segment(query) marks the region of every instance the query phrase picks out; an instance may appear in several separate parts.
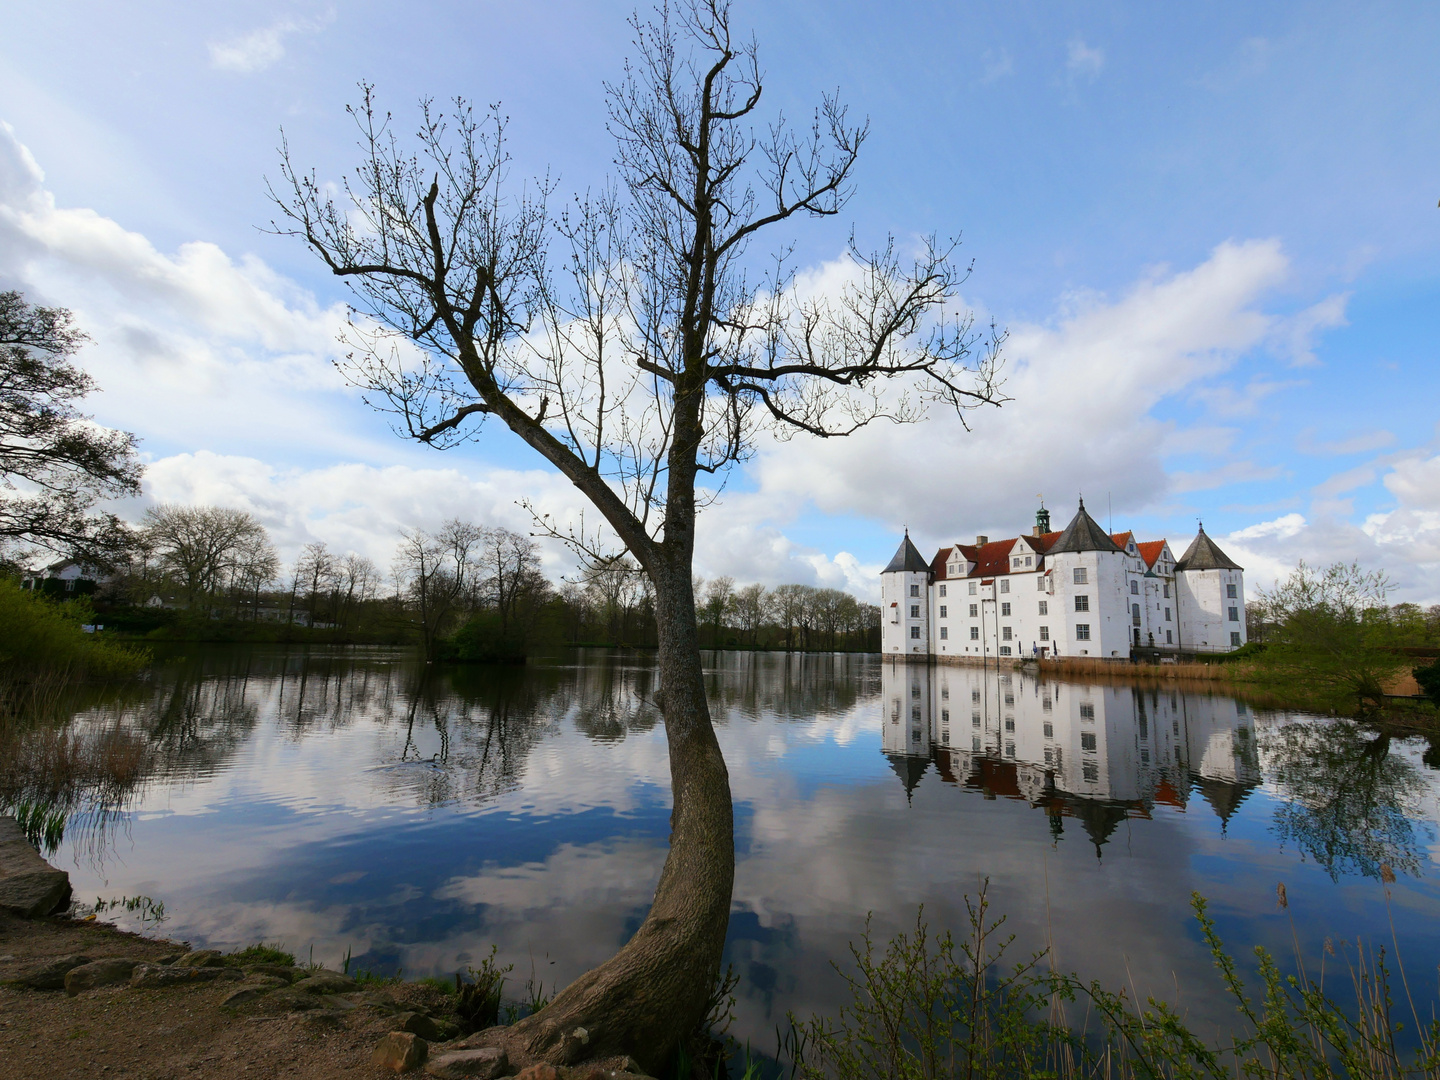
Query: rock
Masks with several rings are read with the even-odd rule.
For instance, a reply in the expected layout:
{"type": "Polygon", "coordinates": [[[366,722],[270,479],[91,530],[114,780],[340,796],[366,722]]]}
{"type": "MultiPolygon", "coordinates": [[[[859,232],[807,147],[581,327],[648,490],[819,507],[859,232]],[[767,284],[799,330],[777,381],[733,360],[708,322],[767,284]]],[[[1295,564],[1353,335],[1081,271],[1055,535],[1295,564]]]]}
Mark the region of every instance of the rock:
{"type": "Polygon", "coordinates": [[[128,981],[137,965],[137,961],[120,958],[108,958],[93,961],[70,969],[64,976],[64,987],[67,993],[73,997],[84,991],[99,987],[123,983],[128,981]]]}
{"type": "Polygon", "coordinates": [[[157,989],[199,984],[212,981],[241,981],[244,977],[242,972],[230,968],[166,966],[142,964],[136,966],[130,977],[131,989],[157,989]]]}
{"type": "Polygon", "coordinates": [[[396,1030],[408,1032],[418,1035],[430,1042],[437,1042],[442,1041],[440,1030],[434,1020],[423,1013],[410,1011],[397,1014],[393,1021],[393,1025],[396,1030]]]}
{"type": "Polygon", "coordinates": [[[71,892],[68,874],[52,867],[44,861],[30,844],[13,817],[0,817],[0,909],[25,918],[34,918],[50,914],[68,903],[71,892]]]}
{"type": "Polygon", "coordinates": [[[79,955],[71,955],[54,960],[44,966],[28,971],[13,981],[17,985],[38,990],[64,990],[66,972],[92,961],[90,957],[79,955]]]}
{"type": "Polygon", "coordinates": [[[264,991],[289,986],[288,981],[274,976],[250,974],[246,976],[245,982],[264,991]]]}
{"type": "Polygon", "coordinates": [[[304,974],[299,969],[286,965],[267,963],[257,963],[243,966],[242,970],[253,975],[261,975],[278,978],[288,985],[296,976],[304,974]]]}
{"type": "Polygon", "coordinates": [[[268,997],[267,1002],[271,1007],[293,1012],[311,1011],[325,1008],[325,1003],[321,996],[295,991],[293,987],[277,991],[268,997]]]}
{"type": "Polygon", "coordinates": [[[547,1063],[538,1063],[527,1067],[517,1074],[515,1080],[559,1080],[559,1072],[554,1066],[547,1063]]]}
{"type": "Polygon", "coordinates": [[[168,966],[173,965],[186,955],[188,954],[184,952],[176,952],[157,959],[153,963],[163,966],[168,966]]]}
{"type": "Polygon", "coordinates": [[[424,1039],[410,1032],[392,1032],[384,1037],[376,1047],[371,1058],[373,1064],[399,1072],[408,1071],[417,1068],[425,1062],[428,1055],[428,1044],[424,1039]]]}
{"type": "Polygon", "coordinates": [[[221,1007],[235,1007],[246,1004],[256,1000],[262,996],[263,991],[255,987],[244,987],[232,993],[221,1002],[221,1007]]]}
{"type": "Polygon", "coordinates": [[[478,1049],[449,1052],[431,1057],[425,1065],[426,1073],[444,1080],[460,1080],[465,1077],[477,1080],[493,1080],[504,1075],[509,1069],[508,1055],[504,1049],[497,1047],[487,1047],[478,1049]]]}
{"type": "Polygon", "coordinates": [[[355,990],[358,986],[357,981],[346,976],[327,972],[323,972],[300,979],[292,984],[294,989],[311,994],[334,994],[355,990]]]}
{"type": "Polygon", "coordinates": [[[217,950],[201,950],[182,955],[179,959],[174,962],[174,966],[188,968],[210,968],[226,966],[225,960],[217,950]]]}

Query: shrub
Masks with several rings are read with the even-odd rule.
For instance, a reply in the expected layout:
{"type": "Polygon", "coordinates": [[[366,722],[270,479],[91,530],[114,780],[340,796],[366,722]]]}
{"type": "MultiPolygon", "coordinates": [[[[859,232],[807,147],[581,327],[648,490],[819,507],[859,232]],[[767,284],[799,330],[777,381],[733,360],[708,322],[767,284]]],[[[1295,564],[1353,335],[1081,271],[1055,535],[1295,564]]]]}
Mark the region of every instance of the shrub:
{"type": "Polygon", "coordinates": [[[148,654],[82,630],[81,625],[95,620],[87,600],[79,599],[59,603],[21,588],[12,581],[0,579],[0,668],[9,678],[38,676],[58,671],[73,676],[99,678],[129,676],[148,664],[148,654]]]}

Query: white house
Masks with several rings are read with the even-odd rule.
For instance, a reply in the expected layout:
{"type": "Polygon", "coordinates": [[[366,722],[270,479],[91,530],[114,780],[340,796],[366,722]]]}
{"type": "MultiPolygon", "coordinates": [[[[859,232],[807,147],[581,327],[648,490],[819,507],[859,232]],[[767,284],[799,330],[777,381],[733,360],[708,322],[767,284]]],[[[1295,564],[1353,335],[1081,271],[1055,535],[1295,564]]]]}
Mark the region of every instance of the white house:
{"type": "Polygon", "coordinates": [[[982,535],[972,543],[941,548],[928,562],[906,535],[892,560],[881,573],[882,652],[914,659],[980,660],[1000,657],[1069,656],[1127,659],[1136,648],[1176,653],[1229,652],[1246,642],[1243,569],[1226,555],[1202,529],[1178,561],[1165,539],[1139,543],[1132,532],[1107,534],[1086,511],[1082,502],[1064,531],[1050,532],[1049,512],[1041,507],[1032,534],[994,541],[982,535]]]}

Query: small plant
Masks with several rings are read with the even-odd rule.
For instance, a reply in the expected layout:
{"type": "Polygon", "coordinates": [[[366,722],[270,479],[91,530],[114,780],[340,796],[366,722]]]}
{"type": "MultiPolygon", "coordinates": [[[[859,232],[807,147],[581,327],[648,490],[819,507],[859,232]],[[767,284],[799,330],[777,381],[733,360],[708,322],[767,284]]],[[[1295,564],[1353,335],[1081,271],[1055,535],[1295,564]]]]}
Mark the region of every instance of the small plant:
{"type": "Polygon", "coordinates": [[[455,975],[456,1015],[470,1031],[478,1031],[499,1024],[499,1015],[505,978],[513,969],[513,964],[502,967],[495,962],[499,946],[492,945],[490,954],[482,960],[479,968],[468,968],[469,982],[464,981],[460,973],[455,975]]]}
{"type": "Polygon", "coordinates": [[[266,963],[284,966],[295,966],[295,956],[277,945],[273,946],[262,943],[256,943],[230,954],[230,960],[239,965],[266,963]]]}
{"type": "Polygon", "coordinates": [[[167,919],[163,901],[157,901],[144,895],[107,900],[97,898],[93,911],[97,915],[121,909],[136,915],[141,924],[148,927],[157,927],[167,919]]]}

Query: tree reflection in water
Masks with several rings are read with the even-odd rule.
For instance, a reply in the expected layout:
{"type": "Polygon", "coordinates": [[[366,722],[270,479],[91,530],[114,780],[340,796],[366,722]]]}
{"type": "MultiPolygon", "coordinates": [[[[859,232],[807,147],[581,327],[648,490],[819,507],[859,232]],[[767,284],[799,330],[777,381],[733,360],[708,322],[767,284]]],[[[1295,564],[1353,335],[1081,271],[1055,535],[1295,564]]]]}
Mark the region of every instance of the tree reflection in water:
{"type": "Polygon", "coordinates": [[[1415,832],[1426,782],[1420,768],[1396,752],[1389,737],[1344,719],[1284,723],[1264,734],[1261,747],[1268,770],[1282,801],[1275,811],[1274,829],[1284,842],[1292,843],[1336,880],[1345,875],[1383,876],[1382,866],[1417,877],[1428,856],[1415,832]]]}

